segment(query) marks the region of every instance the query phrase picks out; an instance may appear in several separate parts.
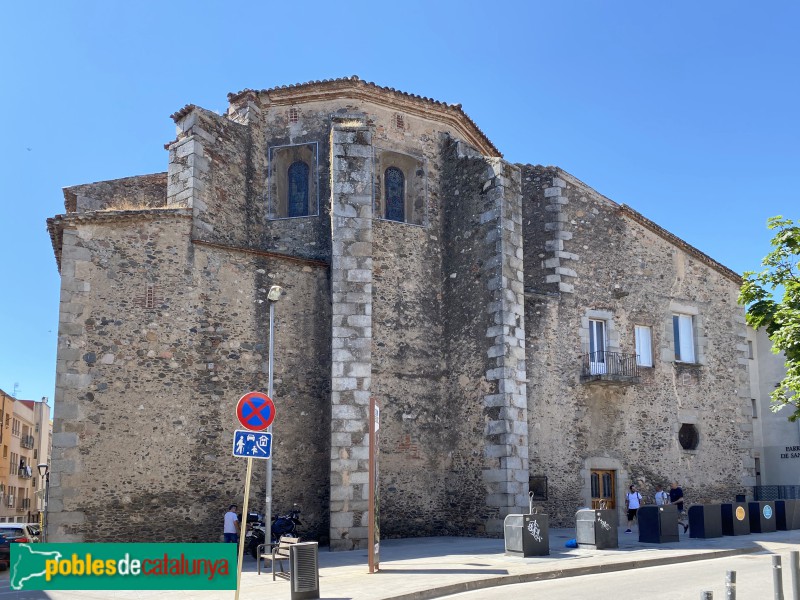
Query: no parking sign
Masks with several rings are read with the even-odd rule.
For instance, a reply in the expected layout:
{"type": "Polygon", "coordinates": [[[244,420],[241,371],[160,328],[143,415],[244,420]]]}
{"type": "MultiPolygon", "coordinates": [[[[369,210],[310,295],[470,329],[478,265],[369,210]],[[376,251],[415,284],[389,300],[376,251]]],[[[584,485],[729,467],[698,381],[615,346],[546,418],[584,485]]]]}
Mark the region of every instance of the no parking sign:
{"type": "Polygon", "coordinates": [[[237,403],[236,412],[236,416],[243,427],[252,431],[262,431],[268,428],[273,422],[275,415],[275,406],[271,398],[265,394],[260,392],[249,392],[241,397],[237,403]]]}

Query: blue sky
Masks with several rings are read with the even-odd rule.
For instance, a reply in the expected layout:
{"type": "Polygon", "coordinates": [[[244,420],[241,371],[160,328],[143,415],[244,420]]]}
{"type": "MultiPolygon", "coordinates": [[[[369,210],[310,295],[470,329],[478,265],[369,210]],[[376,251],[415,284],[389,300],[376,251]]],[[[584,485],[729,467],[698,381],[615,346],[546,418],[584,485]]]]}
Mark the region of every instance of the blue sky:
{"type": "Polygon", "coordinates": [[[407,1],[400,3],[351,1],[347,3],[307,2],[6,2],[0,22],[0,107],[4,116],[0,139],[0,199],[3,221],[0,244],[0,388],[26,399],[53,398],[60,281],[45,224],[46,218],[63,212],[64,186],[167,170],[167,154],[162,145],[175,137],[170,114],[189,102],[223,113],[228,92],[353,75],[386,86],[461,105],[511,162],[558,165],[618,203],[625,203],[736,271],[755,270],[768,247],[767,217],[778,214],[798,219],[800,158],[800,6],[799,2],[678,1],[669,3],[596,1],[525,2],[407,1]]]}

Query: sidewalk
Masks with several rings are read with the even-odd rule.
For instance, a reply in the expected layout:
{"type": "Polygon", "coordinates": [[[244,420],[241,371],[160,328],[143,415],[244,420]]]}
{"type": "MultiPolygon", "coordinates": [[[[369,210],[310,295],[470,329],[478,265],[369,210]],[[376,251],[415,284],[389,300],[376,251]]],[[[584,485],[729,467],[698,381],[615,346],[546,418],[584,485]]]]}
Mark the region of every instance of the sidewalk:
{"type": "MultiPolygon", "coordinates": [[[[668,544],[647,544],[638,542],[638,533],[624,534],[624,528],[620,528],[618,549],[610,550],[567,549],[564,542],[575,537],[575,529],[550,529],[550,556],[523,558],[505,556],[503,540],[479,538],[425,538],[398,540],[386,540],[381,543],[380,573],[368,575],[366,550],[334,554],[322,549],[319,556],[321,598],[364,600],[422,600],[470,590],[501,585],[717,558],[760,551],[783,552],[800,549],[800,530],[709,539],[694,539],[682,534],[679,542],[668,544]]],[[[284,581],[273,582],[269,574],[266,586],[255,573],[246,579],[243,573],[243,597],[247,600],[262,598],[281,600],[290,598],[289,582],[284,581]]]]}
{"type": "MultiPolygon", "coordinates": [[[[550,556],[523,558],[504,556],[503,539],[441,537],[381,541],[380,573],[368,574],[367,551],[331,552],[324,548],[319,551],[320,598],[331,600],[424,600],[470,590],[509,584],[718,558],[739,554],[767,551],[783,553],[800,549],[800,530],[708,539],[693,539],[681,534],[679,542],[667,544],[647,544],[638,542],[638,533],[626,534],[619,528],[619,549],[609,550],[567,549],[564,542],[575,537],[575,529],[550,529],[550,556]]],[[[233,599],[235,592],[161,591],[118,592],[66,592],[28,593],[0,591],[0,599],[40,599],[59,600],[98,599],[154,599],[199,600],[233,599]]],[[[240,600],[290,600],[290,582],[279,578],[274,582],[268,569],[257,575],[255,561],[248,556],[245,560],[240,593],[240,600]]]]}

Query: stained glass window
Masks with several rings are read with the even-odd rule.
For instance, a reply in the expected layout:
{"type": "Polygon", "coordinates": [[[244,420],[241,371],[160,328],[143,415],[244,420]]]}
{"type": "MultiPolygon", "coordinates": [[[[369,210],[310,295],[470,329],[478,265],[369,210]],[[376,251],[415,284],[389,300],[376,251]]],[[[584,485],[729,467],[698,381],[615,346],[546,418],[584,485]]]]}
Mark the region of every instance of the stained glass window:
{"type": "Polygon", "coordinates": [[[405,183],[404,176],[401,170],[395,167],[389,167],[385,172],[386,219],[403,222],[405,221],[405,183]]]}
{"type": "Polygon", "coordinates": [[[309,167],[304,161],[296,161],[289,166],[288,173],[288,217],[307,216],[309,203],[309,187],[308,183],[309,175],[309,167]]]}

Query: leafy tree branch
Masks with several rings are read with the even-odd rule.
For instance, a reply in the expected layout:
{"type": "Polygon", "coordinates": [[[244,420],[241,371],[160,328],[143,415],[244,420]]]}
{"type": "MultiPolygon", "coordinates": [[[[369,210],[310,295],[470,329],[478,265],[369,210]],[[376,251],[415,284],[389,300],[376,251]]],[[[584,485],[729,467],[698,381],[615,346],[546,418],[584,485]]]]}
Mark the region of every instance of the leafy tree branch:
{"type": "Polygon", "coordinates": [[[763,270],[759,272],[745,272],[738,302],[746,307],[746,320],[755,330],[764,327],[776,354],[783,351],[786,361],[786,375],[771,394],[774,412],[788,405],[794,410],[788,420],[795,421],[800,418],[800,351],[800,228],[800,221],[796,222],[776,215],[768,220],[768,228],[776,232],[771,241],[772,251],[768,253],[762,261],[763,270]]]}

